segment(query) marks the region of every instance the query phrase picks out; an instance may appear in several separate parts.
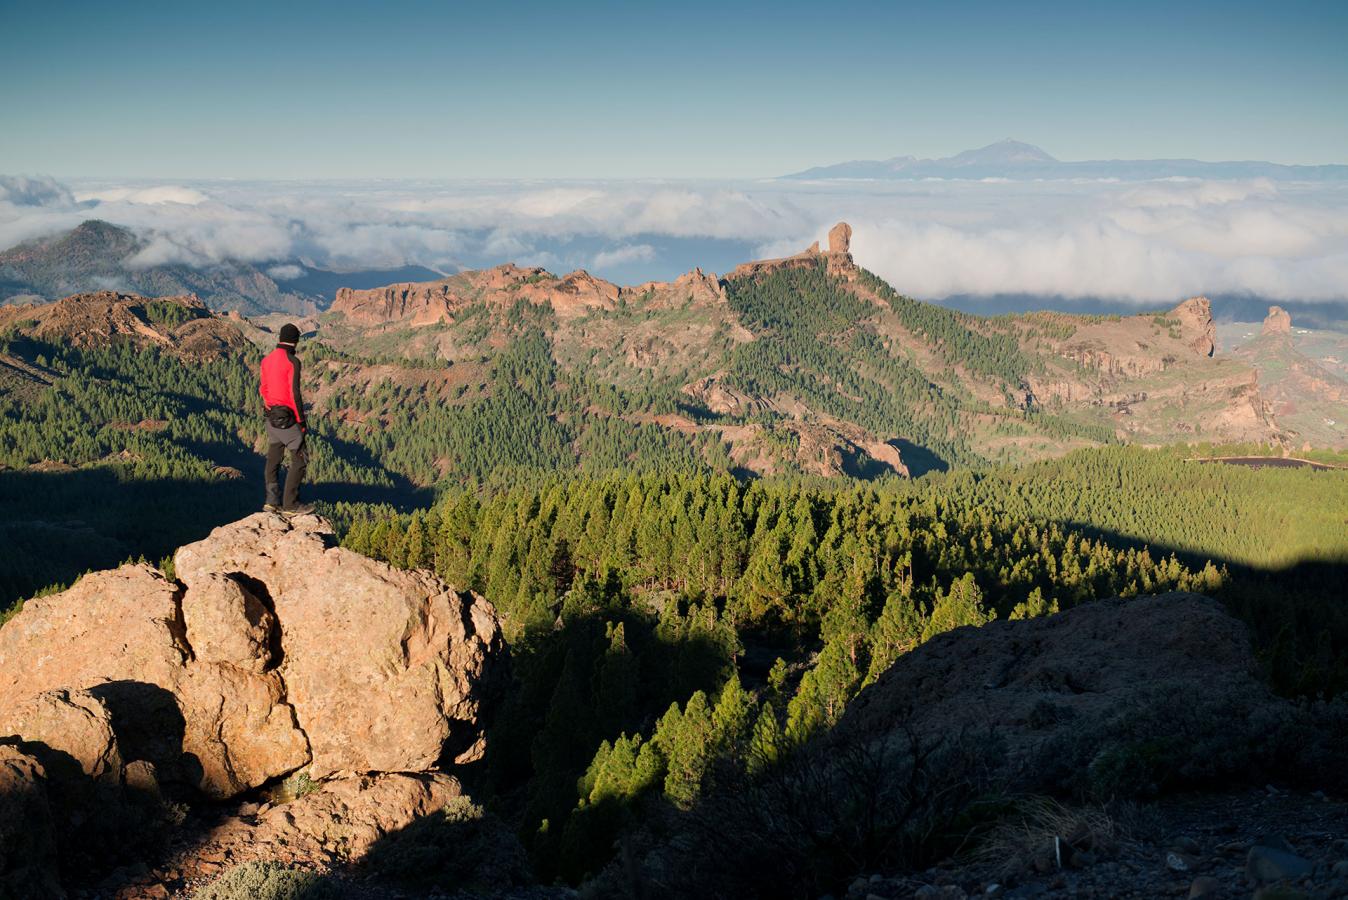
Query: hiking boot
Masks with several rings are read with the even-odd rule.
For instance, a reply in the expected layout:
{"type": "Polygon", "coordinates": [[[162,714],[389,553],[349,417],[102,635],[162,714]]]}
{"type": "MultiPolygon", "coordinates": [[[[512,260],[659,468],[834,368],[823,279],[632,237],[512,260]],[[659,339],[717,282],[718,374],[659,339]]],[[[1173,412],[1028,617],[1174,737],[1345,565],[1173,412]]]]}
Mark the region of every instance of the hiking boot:
{"type": "Polygon", "coordinates": [[[312,504],[304,503],[298,503],[294,505],[286,507],[281,511],[288,516],[305,515],[315,513],[315,508],[312,504]]]}
{"type": "Polygon", "coordinates": [[[283,511],[280,505],[272,503],[265,503],[262,509],[266,512],[279,514],[283,511]]]}

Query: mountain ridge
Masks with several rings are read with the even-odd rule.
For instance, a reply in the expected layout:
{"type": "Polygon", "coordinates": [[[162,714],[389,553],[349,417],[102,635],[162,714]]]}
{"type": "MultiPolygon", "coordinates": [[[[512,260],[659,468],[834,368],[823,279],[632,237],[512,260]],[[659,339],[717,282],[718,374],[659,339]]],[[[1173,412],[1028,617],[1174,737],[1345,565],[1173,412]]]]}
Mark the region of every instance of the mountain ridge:
{"type": "Polygon", "coordinates": [[[1181,158],[1064,161],[1056,158],[1037,146],[1008,138],[998,142],[940,158],[898,156],[883,160],[857,160],[817,166],[780,176],[784,180],[953,178],[958,179],[1009,178],[1120,178],[1126,180],[1145,180],[1172,177],[1246,178],[1261,177],[1279,180],[1332,181],[1348,180],[1348,164],[1290,165],[1253,160],[1237,161],[1205,161],[1181,158]]]}
{"type": "MultiPolygon", "coordinates": [[[[1348,446],[1348,434],[1331,407],[1343,396],[1338,376],[1298,354],[1290,341],[1265,343],[1258,352],[1222,353],[1208,299],[1192,297],[1163,312],[1131,316],[1080,316],[1046,312],[989,319],[913,300],[854,263],[848,226],[839,222],[827,243],[781,258],[743,263],[721,277],[695,269],[671,281],[621,286],[579,270],[562,275],[509,263],[426,282],[402,282],[375,289],[342,289],[329,312],[301,320],[316,358],[306,365],[306,396],[353,445],[381,436],[419,447],[399,465],[415,486],[489,471],[504,448],[487,453],[470,434],[497,420],[507,442],[528,422],[535,437],[508,450],[524,465],[565,468],[664,457],[757,475],[917,476],[934,468],[1028,461],[1101,444],[1250,443],[1331,448],[1348,446]]],[[[79,295],[41,306],[0,308],[0,331],[85,348],[117,341],[191,358],[235,360],[252,345],[266,345],[284,317],[219,316],[191,297],[156,301],[111,293],[79,295]]],[[[46,379],[32,360],[12,354],[5,376],[15,391],[41,392],[46,379]]]]}
{"type": "Polygon", "coordinates": [[[0,300],[33,297],[55,299],[77,293],[109,289],[154,296],[195,294],[204,297],[215,307],[261,313],[277,310],[300,314],[317,312],[314,299],[283,290],[271,276],[249,262],[227,261],[200,267],[180,263],[144,264],[137,258],[151,244],[127,228],[93,218],[68,231],[29,241],[0,252],[0,300]]]}

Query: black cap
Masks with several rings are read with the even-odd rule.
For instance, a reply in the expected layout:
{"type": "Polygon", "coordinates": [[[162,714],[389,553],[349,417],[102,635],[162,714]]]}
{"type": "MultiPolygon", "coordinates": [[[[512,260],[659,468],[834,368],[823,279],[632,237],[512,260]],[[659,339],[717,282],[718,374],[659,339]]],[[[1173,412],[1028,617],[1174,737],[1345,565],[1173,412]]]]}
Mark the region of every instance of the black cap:
{"type": "Polygon", "coordinates": [[[279,334],[278,343],[282,344],[295,345],[298,341],[300,334],[298,327],[290,322],[281,327],[279,334]]]}

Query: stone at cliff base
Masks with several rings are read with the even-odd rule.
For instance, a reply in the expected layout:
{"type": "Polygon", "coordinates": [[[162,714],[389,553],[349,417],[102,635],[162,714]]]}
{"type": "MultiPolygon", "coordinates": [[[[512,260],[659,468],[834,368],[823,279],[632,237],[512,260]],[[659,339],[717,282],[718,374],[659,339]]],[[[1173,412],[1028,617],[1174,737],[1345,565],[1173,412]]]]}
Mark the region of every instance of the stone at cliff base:
{"type": "Polygon", "coordinates": [[[44,766],[52,775],[63,774],[66,778],[120,781],[122,775],[122,762],[108,711],[98,699],[86,691],[54,690],[37,695],[0,711],[0,740],[17,739],[32,746],[24,749],[44,762],[44,766]]]}
{"type": "Polygon", "coordinates": [[[463,792],[455,778],[439,773],[421,775],[393,774],[349,776],[325,783],[317,790],[293,801],[258,814],[255,822],[241,817],[228,818],[210,833],[205,846],[193,852],[198,856],[206,854],[225,856],[236,862],[252,859],[319,860],[336,863],[360,859],[378,839],[440,809],[463,792]]]}

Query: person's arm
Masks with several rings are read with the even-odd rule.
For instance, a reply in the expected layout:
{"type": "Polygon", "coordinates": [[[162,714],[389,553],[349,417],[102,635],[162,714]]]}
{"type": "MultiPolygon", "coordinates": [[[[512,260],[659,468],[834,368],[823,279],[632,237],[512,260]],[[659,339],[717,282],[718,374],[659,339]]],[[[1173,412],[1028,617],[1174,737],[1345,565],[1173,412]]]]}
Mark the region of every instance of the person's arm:
{"type": "Polygon", "coordinates": [[[306,427],[305,416],[305,410],[301,390],[301,363],[297,356],[292,353],[291,357],[292,369],[292,396],[295,407],[296,416],[299,424],[302,428],[306,427]]]}

